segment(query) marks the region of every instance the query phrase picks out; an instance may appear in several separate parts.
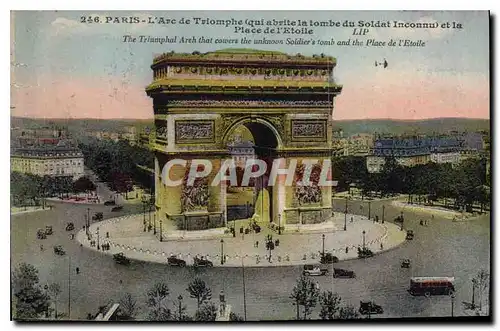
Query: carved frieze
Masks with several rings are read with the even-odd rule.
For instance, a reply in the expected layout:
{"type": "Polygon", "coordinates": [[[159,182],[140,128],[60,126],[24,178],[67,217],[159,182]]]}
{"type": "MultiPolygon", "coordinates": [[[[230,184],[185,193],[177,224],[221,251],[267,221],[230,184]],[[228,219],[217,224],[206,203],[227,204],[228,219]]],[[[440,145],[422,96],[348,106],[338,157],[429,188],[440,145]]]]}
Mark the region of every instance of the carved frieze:
{"type": "Polygon", "coordinates": [[[185,176],[181,194],[181,200],[183,212],[203,210],[207,208],[209,199],[208,179],[204,178],[198,178],[194,181],[193,185],[189,185],[188,180],[188,172],[187,170],[185,176]]]}
{"type": "Polygon", "coordinates": [[[277,108],[304,107],[319,107],[317,108],[326,107],[331,107],[332,102],[327,100],[264,100],[266,99],[258,100],[241,99],[239,100],[168,100],[168,107],[202,107],[225,108],[237,108],[241,107],[262,108],[268,108],[273,107],[277,108]]]}
{"type": "Polygon", "coordinates": [[[179,120],[175,122],[175,139],[176,143],[180,144],[185,143],[194,143],[192,144],[201,143],[211,143],[215,141],[215,124],[213,120],[197,120],[193,121],[185,120],[179,120]]]}
{"type": "Polygon", "coordinates": [[[300,205],[304,205],[321,203],[322,199],[322,193],[321,189],[318,185],[320,177],[321,172],[321,168],[319,164],[313,165],[309,177],[309,182],[311,183],[305,184],[303,182],[306,168],[303,164],[299,164],[296,170],[295,183],[295,197],[300,205]]]}
{"type": "Polygon", "coordinates": [[[323,120],[291,120],[291,134],[292,140],[297,141],[311,140],[318,141],[326,141],[327,137],[327,119],[323,120]]]}
{"type": "Polygon", "coordinates": [[[156,139],[167,141],[168,139],[168,134],[167,123],[164,121],[155,121],[155,133],[156,139]]]}

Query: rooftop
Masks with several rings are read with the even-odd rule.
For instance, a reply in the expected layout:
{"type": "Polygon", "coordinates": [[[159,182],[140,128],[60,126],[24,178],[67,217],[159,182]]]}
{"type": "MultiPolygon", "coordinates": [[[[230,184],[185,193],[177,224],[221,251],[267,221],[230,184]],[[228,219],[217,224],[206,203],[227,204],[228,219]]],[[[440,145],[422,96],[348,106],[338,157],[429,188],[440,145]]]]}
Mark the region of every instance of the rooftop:
{"type": "Polygon", "coordinates": [[[263,62],[267,63],[271,62],[288,63],[317,64],[330,64],[333,68],[336,64],[336,58],[323,54],[308,56],[303,55],[299,53],[292,55],[276,51],[270,51],[254,49],[240,48],[229,48],[206,53],[202,53],[195,51],[191,53],[177,53],[173,51],[156,56],[153,61],[153,65],[163,62],[178,61],[202,61],[207,60],[211,62],[241,62],[245,60],[253,62],[263,62]]]}

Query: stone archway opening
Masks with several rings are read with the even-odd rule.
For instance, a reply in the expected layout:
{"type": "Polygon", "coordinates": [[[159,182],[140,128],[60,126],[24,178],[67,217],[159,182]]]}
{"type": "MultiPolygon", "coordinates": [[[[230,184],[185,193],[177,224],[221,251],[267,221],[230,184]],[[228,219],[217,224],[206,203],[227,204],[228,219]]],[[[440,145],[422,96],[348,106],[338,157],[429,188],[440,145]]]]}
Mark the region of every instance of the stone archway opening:
{"type": "Polygon", "coordinates": [[[277,132],[271,124],[262,119],[249,118],[241,120],[237,123],[229,130],[225,140],[227,145],[230,156],[235,163],[238,182],[238,187],[231,186],[227,186],[226,207],[227,222],[244,219],[250,219],[258,223],[267,223],[272,222],[272,218],[274,208],[273,203],[273,190],[268,184],[269,176],[271,168],[281,141],[277,132]],[[253,159],[259,159],[264,161],[267,165],[266,172],[262,175],[249,181],[248,185],[242,186],[242,178],[245,171],[250,171],[248,168],[252,166],[248,163],[253,159]]]}

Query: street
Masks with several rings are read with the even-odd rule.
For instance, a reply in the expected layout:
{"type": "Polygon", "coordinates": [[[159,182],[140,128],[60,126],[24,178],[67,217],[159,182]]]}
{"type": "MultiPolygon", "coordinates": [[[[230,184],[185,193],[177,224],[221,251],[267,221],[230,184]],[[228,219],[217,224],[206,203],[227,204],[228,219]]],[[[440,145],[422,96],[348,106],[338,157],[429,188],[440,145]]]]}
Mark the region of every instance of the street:
{"type": "MultiPolygon", "coordinates": [[[[95,313],[100,305],[119,300],[121,294],[129,292],[135,297],[142,310],[137,318],[144,318],[147,313],[145,308],[146,292],[156,281],[164,281],[170,288],[170,309],[174,299],[182,293],[189,314],[195,314],[196,300],[190,298],[186,289],[190,281],[197,275],[212,289],[213,301],[217,302],[217,294],[223,288],[228,303],[232,305],[234,312],[244,317],[242,268],[215,268],[196,271],[192,268],[177,268],[159,264],[133,261],[130,266],[117,265],[110,256],[80,247],[76,240],[71,240],[65,226],[67,222],[75,222],[75,232],[85,224],[84,217],[90,207],[90,217],[96,212],[103,212],[106,218],[142,212],[142,205],[125,205],[123,211],[116,213],[110,212],[111,207],[54,203],[55,208],[49,211],[16,215],[11,219],[11,262],[13,268],[22,262],[33,264],[39,271],[40,284],[58,282],[63,290],[58,301],[58,311],[68,313],[68,278],[71,278],[71,319],[85,319],[88,313],[95,313]],[[36,230],[52,224],[55,233],[44,240],[36,240],[36,230]],[[53,245],[61,244],[68,253],[64,256],[54,255],[53,245]],[[80,267],[80,275],[75,274],[75,267],[80,267]],[[40,244],[44,245],[44,251],[40,251],[40,244]],[[71,267],[67,275],[71,256],[71,267]]],[[[373,300],[384,308],[384,314],[371,317],[408,317],[451,316],[451,298],[447,296],[413,297],[407,293],[410,276],[455,276],[456,292],[454,316],[464,315],[462,302],[471,302],[472,288],[471,278],[482,268],[489,272],[490,232],[489,214],[467,222],[455,222],[437,217],[426,227],[420,226],[416,212],[404,211],[404,228],[415,230],[415,239],[387,252],[365,260],[352,260],[339,263],[335,266],[356,271],[357,279],[334,279],[328,276],[312,278],[319,283],[321,290],[333,290],[341,296],[342,300],[359,308],[359,300],[373,300]],[[410,269],[402,269],[399,262],[404,258],[411,258],[412,265],[410,269]]],[[[295,307],[289,297],[297,279],[302,274],[302,266],[271,268],[245,268],[247,320],[283,320],[295,318],[295,307]]],[[[385,220],[391,220],[402,211],[385,202],[371,202],[371,216],[382,216],[382,204],[386,205],[385,220]]],[[[367,215],[367,202],[349,201],[349,211],[367,215]]],[[[337,211],[344,212],[344,199],[335,201],[337,211]]],[[[312,317],[318,318],[319,304],[314,310],[312,317]]]]}

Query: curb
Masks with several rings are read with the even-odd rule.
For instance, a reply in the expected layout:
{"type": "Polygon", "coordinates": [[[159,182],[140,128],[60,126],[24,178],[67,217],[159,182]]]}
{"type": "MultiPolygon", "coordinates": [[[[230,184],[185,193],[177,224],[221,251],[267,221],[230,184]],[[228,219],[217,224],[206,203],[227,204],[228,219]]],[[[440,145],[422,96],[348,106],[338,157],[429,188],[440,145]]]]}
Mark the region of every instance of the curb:
{"type": "MultiPolygon", "coordinates": [[[[237,255],[233,256],[226,255],[226,264],[222,265],[218,263],[220,258],[219,254],[211,255],[206,255],[214,264],[213,268],[221,268],[242,267],[243,259],[249,258],[260,262],[253,262],[245,266],[251,268],[274,267],[281,267],[300,266],[306,264],[319,264],[319,254],[313,253],[306,253],[306,260],[300,259],[289,260],[290,258],[288,254],[283,257],[283,262],[281,255],[274,255],[274,263],[270,262],[266,262],[266,254],[246,254],[241,257],[237,255]],[[233,261],[238,262],[233,264],[233,261]]],[[[90,246],[83,229],[80,229],[76,235],[77,240],[84,248],[111,256],[121,251],[131,260],[149,263],[167,264],[167,258],[174,253],[162,251],[139,248],[123,244],[118,244],[112,240],[103,240],[103,243],[107,243],[115,249],[107,251],[98,250],[90,246]],[[124,253],[132,251],[139,254],[149,254],[157,259],[161,259],[162,261],[151,259],[147,255],[140,257],[130,256],[124,253]]],[[[140,214],[129,215],[108,219],[91,225],[91,229],[97,227],[97,224],[110,223],[115,223],[120,221],[140,214]]],[[[388,251],[397,248],[407,241],[405,240],[386,249],[373,251],[374,256],[388,251]]],[[[382,239],[380,238],[386,238],[388,234],[388,230],[386,226],[379,224],[377,225],[385,228],[385,232],[382,237],[373,240],[367,243],[369,247],[382,239]]],[[[182,258],[187,258],[191,260],[193,256],[199,256],[202,254],[176,254],[182,258]]],[[[350,257],[339,257],[339,262],[360,259],[356,256],[350,257]]],[[[340,248],[331,250],[333,255],[337,251],[344,252],[344,249],[340,248]]],[[[360,246],[354,245],[348,247],[353,250],[360,246]]],[[[166,241],[187,241],[186,240],[168,240],[166,241]]],[[[218,239],[209,239],[206,241],[212,241],[218,239]]],[[[190,263],[187,267],[193,267],[190,263]]]]}

